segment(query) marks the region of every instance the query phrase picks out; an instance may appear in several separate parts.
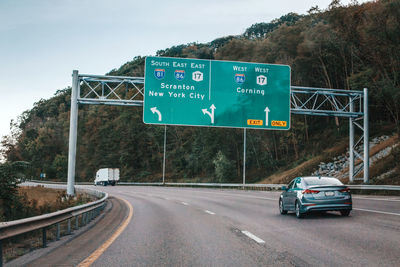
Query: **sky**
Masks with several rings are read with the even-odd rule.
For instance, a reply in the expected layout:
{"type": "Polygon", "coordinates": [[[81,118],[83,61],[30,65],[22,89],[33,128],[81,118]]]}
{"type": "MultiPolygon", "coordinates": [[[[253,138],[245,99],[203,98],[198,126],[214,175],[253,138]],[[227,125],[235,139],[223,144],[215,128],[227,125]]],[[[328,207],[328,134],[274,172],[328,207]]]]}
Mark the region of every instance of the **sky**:
{"type": "MultiPolygon", "coordinates": [[[[58,89],[63,89],[71,85],[71,74],[75,69],[84,74],[104,74],[137,56],[155,55],[156,51],[176,45],[193,42],[206,43],[220,37],[241,34],[254,23],[267,22],[291,12],[304,14],[312,7],[317,5],[322,9],[326,9],[332,0],[200,0],[171,0],[167,1],[151,0],[24,0],[0,0],[0,138],[10,133],[10,121],[15,120],[24,111],[32,108],[35,102],[52,97],[58,89]]],[[[351,0],[341,0],[342,5],[350,4],[351,0]]],[[[367,2],[359,0],[359,3],[367,2]]]]}

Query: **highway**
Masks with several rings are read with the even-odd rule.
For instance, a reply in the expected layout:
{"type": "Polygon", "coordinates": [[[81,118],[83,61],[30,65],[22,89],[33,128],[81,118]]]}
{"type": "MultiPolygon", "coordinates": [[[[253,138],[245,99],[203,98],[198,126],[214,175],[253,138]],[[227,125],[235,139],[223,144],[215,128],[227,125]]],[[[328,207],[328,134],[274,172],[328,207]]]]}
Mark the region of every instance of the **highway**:
{"type": "MultiPolygon", "coordinates": [[[[349,217],[341,217],[339,213],[331,212],[324,214],[312,214],[303,219],[297,219],[294,214],[280,215],[278,209],[278,199],[280,192],[251,191],[193,188],[108,186],[95,188],[107,192],[112,196],[127,200],[133,208],[133,217],[121,235],[94,261],[92,266],[345,266],[395,266],[399,264],[400,250],[400,197],[374,196],[353,196],[354,209],[349,217]]],[[[91,241],[101,247],[104,237],[97,239],[91,241]]]]}

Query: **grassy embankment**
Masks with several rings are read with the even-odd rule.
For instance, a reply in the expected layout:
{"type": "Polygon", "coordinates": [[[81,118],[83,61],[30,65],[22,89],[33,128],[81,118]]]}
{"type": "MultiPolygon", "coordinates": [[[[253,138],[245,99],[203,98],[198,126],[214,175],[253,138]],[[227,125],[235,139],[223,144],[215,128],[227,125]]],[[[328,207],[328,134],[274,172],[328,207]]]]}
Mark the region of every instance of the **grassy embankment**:
{"type": "MultiPolygon", "coordinates": [[[[381,184],[400,185],[400,164],[399,160],[400,156],[400,141],[398,135],[394,135],[388,139],[378,144],[371,148],[369,153],[371,157],[375,155],[386,148],[397,144],[397,147],[393,149],[388,155],[374,162],[370,167],[370,184],[381,184]],[[389,173],[383,177],[380,175],[387,173],[389,173]]],[[[333,161],[333,157],[343,154],[348,146],[348,140],[336,144],[334,147],[325,150],[319,155],[308,160],[294,167],[285,168],[264,179],[259,183],[287,183],[295,177],[309,175],[318,168],[319,162],[328,162],[333,161]]],[[[357,177],[363,177],[363,172],[360,172],[357,177]]],[[[355,165],[361,163],[361,160],[356,160],[355,165]]],[[[348,179],[345,179],[341,181],[348,184],[348,179]]],[[[348,168],[343,170],[344,173],[348,172],[348,168]]]]}

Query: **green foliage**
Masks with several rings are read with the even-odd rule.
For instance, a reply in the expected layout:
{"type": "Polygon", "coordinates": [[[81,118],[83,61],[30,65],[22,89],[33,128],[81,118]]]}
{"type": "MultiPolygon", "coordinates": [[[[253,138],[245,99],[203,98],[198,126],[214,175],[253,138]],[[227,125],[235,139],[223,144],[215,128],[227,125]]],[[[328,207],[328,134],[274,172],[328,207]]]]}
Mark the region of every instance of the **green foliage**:
{"type": "Polygon", "coordinates": [[[109,75],[129,76],[136,77],[143,77],[144,75],[144,67],[145,57],[137,56],[135,57],[134,57],[132,61],[128,62],[121,66],[118,70],[116,69],[113,70],[106,74],[109,75]]]}
{"type": "Polygon", "coordinates": [[[68,160],[67,156],[62,154],[57,154],[55,157],[51,167],[53,168],[51,169],[55,171],[54,176],[57,177],[63,181],[65,181],[67,180],[67,176],[68,160]]]}
{"type": "Polygon", "coordinates": [[[268,34],[273,32],[275,30],[280,26],[284,24],[290,26],[294,25],[298,20],[302,18],[302,16],[295,13],[289,13],[285,15],[268,23],[258,23],[254,24],[246,30],[243,36],[249,39],[254,39],[265,38],[268,34]]]}
{"type": "Polygon", "coordinates": [[[0,221],[5,221],[12,220],[19,217],[24,208],[21,201],[20,197],[18,195],[17,187],[20,182],[24,177],[23,170],[26,169],[29,164],[25,162],[17,162],[11,163],[5,162],[7,163],[0,164],[0,221]]]}
{"type": "Polygon", "coordinates": [[[210,42],[210,46],[214,49],[214,51],[219,48],[222,47],[228,42],[236,38],[238,38],[237,36],[233,36],[231,35],[229,36],[218,38],[210,42]]]}
{"type": "Polygon", "coordinates": [[[215,167],[215,175],[217,179],[217,182],[222,183],[228,182],[232,180],[232,178],[234,171],[234,164],[220,151],[219,150],[213,161],[213,163],[215,167]]]}
{"type": "Polygon", "coordinates": [[[173,57],[190,58],[207,59],[213,59],[213,49],[216,49],[215,45],[217,45],[224,41],[222,40],[219,42],[215,42],[212,44],[203,44],[191,43],[184,45],[173,46],[173,47],[162,50],[157,51],[156,55],[158,56],[173,57]]]}

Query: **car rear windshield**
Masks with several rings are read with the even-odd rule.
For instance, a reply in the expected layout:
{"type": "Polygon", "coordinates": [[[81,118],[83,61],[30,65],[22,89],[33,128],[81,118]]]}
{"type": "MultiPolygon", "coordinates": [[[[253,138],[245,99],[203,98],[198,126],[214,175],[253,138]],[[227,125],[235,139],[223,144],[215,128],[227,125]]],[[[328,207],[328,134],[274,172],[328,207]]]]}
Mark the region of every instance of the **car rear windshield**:
{"type": "Polygon", "coordinates": [[[306,185],[310,186],[321,185],[325,186],[338,185],[344,185],[338,179],[334,178],[326,178],[320,177],[322,178],[316,177],[308,177],[303,179],[306,185]]]}

